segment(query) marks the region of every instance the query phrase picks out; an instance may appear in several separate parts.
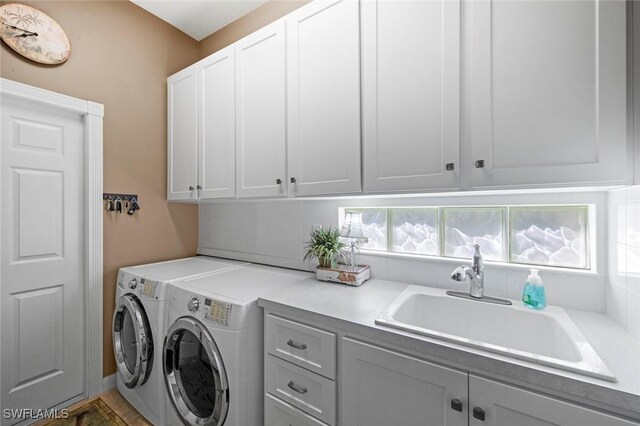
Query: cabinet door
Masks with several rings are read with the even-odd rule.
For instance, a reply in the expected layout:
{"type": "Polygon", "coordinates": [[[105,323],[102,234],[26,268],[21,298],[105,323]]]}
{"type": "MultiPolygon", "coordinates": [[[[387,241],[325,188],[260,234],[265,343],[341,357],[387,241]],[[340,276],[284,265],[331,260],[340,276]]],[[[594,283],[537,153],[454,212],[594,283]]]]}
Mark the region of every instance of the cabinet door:
{"type": "Polygon", "coordinates": [[[198,100],[196,66],[193,65],[167,78],[168,114],[167,148],[168,152],[167,175],[167,200],[189,200],[197,198],[196,188],[198,180],[198,136],[197,132],[198,100]]]}
{"type": "Polygon", "coordinates": [[[458,188],[460,113],[460,2],[456,0],[421,1],[403,0],[396,1],[373,0],[362,2],[362,74],[364,191],[368,192],[406,190],[453,189],[458,188]]]}
{"type": "Polygon", "coordinates": [[[630,182],[632,178],[632,148],[627,136],[627,22],[625,1],[586,0],[582,1],[539,1],[481,0],[464,3],[466,20],[463,24],[464,46],[468,46],[464,54],[468,62],[465,79],[469,85],[469,127],[465,134],[470,142],[469,158],[465,165],[471,180],[468,184],[473,187],[526,186],[530,187],[588,183],[609,184],[630,182]]]}
{"type": "Polygon", "coordinates": [[[405,355],[343,337],[342,344],[342,353],[340,405],[341,419],[340,424],[352,426],[387,426],[391,425],[414,426],[462,426],[468,423],[467,397],[468,393],[467,373],[439,366],[405,355]],[[460,411],[453,409],[452,405],[459,407],[460,411]],[[462,405],[456,406],[457,401],[462,405]]]}
{"type": "Polygon", "coordinates": [[[260,30],[241,40],[235,44],[236,64],[236,100],[237,196],[242,197],[277,196],[286,195],[286,109],[285,30],[284,21],[279,21],[260,30]]]}
{"type": "Polygon", "coordinates": [[[234,49],[232,45],[198,62],[199,88],[199,167],[199,198],[204,199],[233,197],[235,193],[235,79],[234,49]]]}
{"type": "Polygon", "coordinates": [[[359,6],[357,0],[317,0],[295,11],[286,17],[287,30],[288,128],[288,168],[290,190],[294,196],[359,192],[361,188],[360,167],[360,91],[359,6]]]}
{"type": "Polygon", "coordinates": [[[469,379],[470,411],[470,426],[547,426],[551,425],[578,426],[593,425],[624,426],[639,425],[636,423],[624,420],[562,401],[471,375],[469,379]],[[473,412],[474,408],[483,410],[484,421],[481,414],[473,412]]]}

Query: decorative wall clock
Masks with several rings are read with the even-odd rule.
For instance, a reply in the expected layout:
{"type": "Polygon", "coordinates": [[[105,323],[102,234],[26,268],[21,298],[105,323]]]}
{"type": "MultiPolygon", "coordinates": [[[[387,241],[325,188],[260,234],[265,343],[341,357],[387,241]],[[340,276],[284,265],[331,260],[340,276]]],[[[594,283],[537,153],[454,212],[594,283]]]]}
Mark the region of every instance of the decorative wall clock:
{"type": "Polygon", "coordinates": [[[12,3],[0,6],[0,38],[10,47],[21,55],[33,61],[44,64],[59,64],[64,62],[69,58],[71,49],[70,42],[66,34],[58,23],[43,12],[26,5],[12,3]]]}

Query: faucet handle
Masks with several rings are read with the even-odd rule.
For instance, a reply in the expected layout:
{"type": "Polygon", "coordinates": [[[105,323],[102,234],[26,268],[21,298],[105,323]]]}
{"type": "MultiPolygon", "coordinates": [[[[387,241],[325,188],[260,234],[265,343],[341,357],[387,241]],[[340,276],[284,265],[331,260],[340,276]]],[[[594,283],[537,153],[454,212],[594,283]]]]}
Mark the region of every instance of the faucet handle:
{"type": "Polygon", "coordinates": [[[467,266],[465,265],[461,265],[452,272],[451,277],[452,280],[461,282],[465,280],[466,279],[465,268],[467,268],[467,266]]]}

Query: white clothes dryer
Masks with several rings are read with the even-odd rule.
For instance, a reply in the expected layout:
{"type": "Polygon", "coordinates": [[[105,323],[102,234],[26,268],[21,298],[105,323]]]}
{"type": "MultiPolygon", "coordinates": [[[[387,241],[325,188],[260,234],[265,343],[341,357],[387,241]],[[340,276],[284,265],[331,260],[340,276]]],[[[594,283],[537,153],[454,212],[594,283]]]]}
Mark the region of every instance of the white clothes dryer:
{"type": "Polygon", "coordinates": [[[163,360],[165,388],[171,402],[168,408],[167,420],[169,425],[212,426],[255,426],[263,423],[263,329],[262,310],[257,304],[258,297],[280,289],[287,285],[294,285],[309,274],[251,265],[218,274],[176,281],[167,287],[167,321],[168,327],[163,350],[163,360]]]}
{"type": "Polygon", "coordinates": [[[161,351],[165,332],[165,324],[166,285],[173,280],[187,277],[213,273],[239,267],[247,263],[212,258],[205,256],[189,258],[124,268],[120,269],[117,280],[116,305],[112,326],[113,342],[117,373],[117,387],[120,393],[150,422],[155,425],[165,425],[167,399],[163,388],[161,351]]]}

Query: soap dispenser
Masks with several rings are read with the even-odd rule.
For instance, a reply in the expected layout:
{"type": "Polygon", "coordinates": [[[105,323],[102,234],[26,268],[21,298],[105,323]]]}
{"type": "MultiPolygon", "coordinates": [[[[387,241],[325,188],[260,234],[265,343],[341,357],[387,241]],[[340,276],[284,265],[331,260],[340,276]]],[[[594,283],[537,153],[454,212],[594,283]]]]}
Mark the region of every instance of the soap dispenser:
{"type": "Polygon", "coordinates": [[[530,274],[528,277],[524,287],[522,299],[525,305],[530,308],[539,310],[546,307],[546,298],[545,289],[542,280],[538,274],[539,270],[537,269],[530,269],[530,274]]]}

